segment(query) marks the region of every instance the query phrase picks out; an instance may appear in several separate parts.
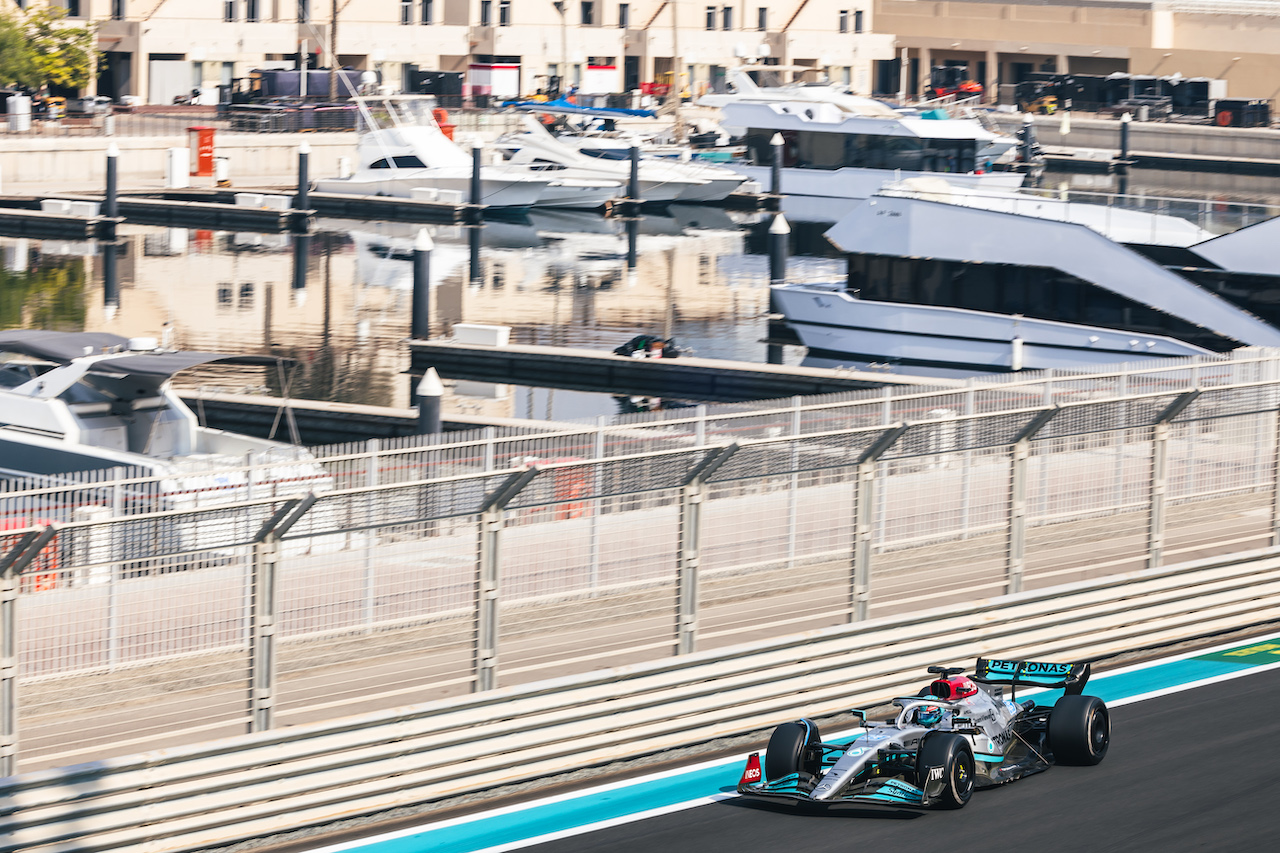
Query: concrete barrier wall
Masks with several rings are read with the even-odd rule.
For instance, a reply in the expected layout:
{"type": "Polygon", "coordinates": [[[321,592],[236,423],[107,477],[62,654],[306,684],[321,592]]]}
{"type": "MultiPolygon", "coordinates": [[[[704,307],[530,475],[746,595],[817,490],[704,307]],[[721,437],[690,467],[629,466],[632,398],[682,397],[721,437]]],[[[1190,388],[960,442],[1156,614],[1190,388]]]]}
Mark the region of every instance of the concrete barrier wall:
{"type": "MultiPolygon", "coordinates": [[[[1270,160],[1280,159],[1280,131],[1267,128],[1223,128],[1208,126],[1133,121],[1130,125],[1130,150],[1134,152],[1162,153],[1208,157],[1225,157],[1270,160]]],[[[1071,118],[1069,134],[1061,134],[1063,115],[1035,116],[1036,138],[1042,145],[1119,150],[1120,120],[1071,118]]],[[[1006,133],[1012,133],[1022,126],[1022,115],[1008,114],[997,117],[997,123],[1006,133]]]]}
{"type": "MultiPolygon", "coordinates": [[[[165,150],[189,145],[185,135],[157,137],[92,137],[0,138],[0,189],[9,194],[38,194],[40,184],[65,189],[81,183],[86,188],[105,184],[106,149],[113,141],[120,148],[119,173],[122,188],[163,186],[165,150]]],[[[260,185],[266,179],[287,185],[296,180],[298,145],[305,140],[311,147],[309,170],[312,178],[338,175],[338,157],[355,157],[356,135],[351,133],[307,134],[219,135],[215,137],[215,156],[229,159],[231,185],[260,185]]]]}

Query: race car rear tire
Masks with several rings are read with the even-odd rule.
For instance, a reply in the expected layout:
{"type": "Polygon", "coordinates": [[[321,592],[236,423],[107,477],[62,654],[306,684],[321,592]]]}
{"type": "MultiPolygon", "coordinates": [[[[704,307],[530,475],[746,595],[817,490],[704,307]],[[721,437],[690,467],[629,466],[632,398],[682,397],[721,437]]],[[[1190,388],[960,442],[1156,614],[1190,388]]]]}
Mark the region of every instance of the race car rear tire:
{"type": "Polygon", "coordinates": [[[1060,698],[1055,704],[1048,721],[1049,742],[1057,764],[1072,766],[1089,766],[1101,763],[1108,749],[1110,738],[1110,725],[1109,714],[1105,705],[1097,696],[1069,695],[1060,698]]]}
{"type": "Polygon", "coordinates": [[[820,735],[817,725],[808,720],[780,724],[772,734],[765,754],[765,778],[770,781],[776,780],[795,773],[806,771],[818,775],[813,768],[806,766],[805,755],[807,747],[820,743],[820,735]]]}
{"type": "Polygon", "coordinates": [[[960,809],[968,802],[974,789],[975,764],[972,750],[968,742],[958,734],[943,732],[933,732],[925,736],[917,755],[917,766],[919,770],[918,785],[925,790],[926,799],[932,808],[943,809],[960,809]]]}

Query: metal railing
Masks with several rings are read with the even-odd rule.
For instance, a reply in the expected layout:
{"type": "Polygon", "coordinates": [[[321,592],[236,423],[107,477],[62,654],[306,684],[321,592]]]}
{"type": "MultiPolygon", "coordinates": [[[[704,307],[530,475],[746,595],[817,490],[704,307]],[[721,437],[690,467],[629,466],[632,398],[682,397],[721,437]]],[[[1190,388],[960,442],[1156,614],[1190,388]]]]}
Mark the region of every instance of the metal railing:
{"type": "MultiPolygon", "coordinates": [[[[1179,219],[1193,224],[1213,236],[1230,233],[1280,215],[1280,205],[1221,201],[1208,198],[1194,198],[1094,192],[1077,190],[1025,187],[1016,195],[978,190],[954,190],[942,196],[948,203],[978,207],[1028,216],[1079,222],[1103,234],[1124,242],[1148,241],[1157,244],[1172,237],[1179,246],[1197,238],[1184,230],[1170,229],[1169,224],[1153,218],[1145,223],[1113,214],[1117,211],[1129,211],[1179,219]]],[[[879,191],[880,195],[913,198],[939,197],[935,188],[915,189],[904,183],[886,185],[879,191]]]]}
{"type": "MultiPolygon", "coordinates": [[[[149,109],[145,112],[63,116],[57,120],[35,117],[19,126],[0,114],[0,135],[9,138],[58,138],[72,136],[113,137],[183,137],[191,126],[212,127],[219,134],[251,134],[297,132],[349,132],[355,129],[354,107],[335,105],[291,107],[268,105],[243,105],[221,112],[211,108],[189,109],[181,107],[149,109]]],[[[448,119],[454,133],[502,133],[519,130],[520,114],[509,110],[461,108],[448,110],[448,119]]]]}
{"type": "Polygon", "coordinates": [[[317,449],[323,477],[265,459],[236,470],[194,472],[181,480],[121,476],[3,484],[0,496],[3,636],[11,639],[16,668],[0,673],[0,695],[16,723],[0,733],[0,771],[37,769],[414,703],[815,629],[1269,545],[1276,541],[1280,350],[1249,350],[1098,373],[1052,372],[994,378],[959,388],[872,391],[636,415],[612,423],[550,424],[317,449]]]}

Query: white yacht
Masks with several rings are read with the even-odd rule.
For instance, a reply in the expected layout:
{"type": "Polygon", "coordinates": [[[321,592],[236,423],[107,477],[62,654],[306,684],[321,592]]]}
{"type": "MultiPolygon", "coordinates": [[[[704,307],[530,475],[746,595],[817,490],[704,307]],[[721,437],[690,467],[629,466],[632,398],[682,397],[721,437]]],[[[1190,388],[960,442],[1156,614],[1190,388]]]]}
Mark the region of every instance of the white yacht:
{"type": "Polygon", "coordinates": [[[126,338],[108,333],[0,330],[0,476],[58,475],[97,469],[123,468],[174,480],[176,493],[215,487],[225,493],[230,486],[224,469],[243,468],[248,455],[261,465],[260,476],[296,481],[293,490],[304,490],[307,479],[329,482],[327,475],[306,448],[205,427],[169,384],[174,373],[213,362],[276,365],[276,358],[159,349],[155,338],[126,338]]]}
{"type": "Polygon", "coordinates": [[[800,99],[787,100],[734,98],[721,105],[722,126],[745,144],[746,156],[726,165],[765,187],[770,187],[774,136],[782,136],[782,188],[785,195],[858,200],[869,197],[886,183],[930,175],[942,176],[948,183],[961,188],[1012,190],[1022,186],[1025,174],[993,168],[1015,148],[1015,138],[987,131],[977,120],[909,115],[873,99],[841,94],[836,100],[800,99]]]}
{"type": "MultiPolygon", "coordinates": [[[[556,174],[575,179],[615,180],[622,183],[624,189],[630,178],[629,148],[579,148],[555,137],[531,116],[525,116],[525,132],[500,136],[498,143],[510,163],[544,170],[547,175],[556,174]]],[[[640,197],[647,202],[709,202],[722,200],[740,187],[747,179],[733,170],[702,163],[689,163],[660,158],[644,157],[639,164],[640,197]]]]}
{"type": "MultiPolygon", "coordinates": [[[[432,113],[434,98],[418,96],[388,96],[376,98],[356,98],[361,118],[356,167],[349,177],[322,179],[314,182],[315,191],[324,192],[421,198],[423,190],[436,195],[443,192],[460,201],[470,201],[473,156],[444,135],[432,113]]],[[[551,175],[510,164],[481,166],[480,203],[490,207],[525,208],[541,205],[591,208],[600,207],[623,189],[619,181],[590,177],[551,175]]]]}
{"type": "Polygon", "coordinates": [[[1267,249],[1280,239],[1280,220],[1272,219],[1219,236],[1177,216],[1024,194],[960,192],[936,182],[884,188],[830,228],[825,235],[848,256],[848,280],[836,283],[779,285],[771,290],[772,307],[814,357],[838,359],[849,365],[885,364],[978,371],[1088,367],[1118,362],[1222,352],[1244,345],[1280,346],[1280,313],[1273,308],[1280,285],[1267,249]]]}

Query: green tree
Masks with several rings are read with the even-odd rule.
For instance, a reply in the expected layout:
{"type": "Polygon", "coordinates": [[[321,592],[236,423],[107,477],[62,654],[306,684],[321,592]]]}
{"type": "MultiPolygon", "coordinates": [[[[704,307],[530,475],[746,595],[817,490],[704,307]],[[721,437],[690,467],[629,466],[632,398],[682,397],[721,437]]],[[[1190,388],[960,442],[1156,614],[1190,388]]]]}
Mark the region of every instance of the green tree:
{"type": "Polygon", "coordinates": [[[21,19],[4,12],[0,12],[0,85],[7,86],[17,85],[36,88],[43,82],[40,70],[35,61],[35,56],[25,30],[25,24],[21,19]]]}
{"type": "Polygon", "coordinates": [[[94,25],[85,27],[64,25],[61,20],[66,17],[67,11],[59,7],[48,7],[28,12],[26,20],[26,32],[42,82],[64,88],[79,89],[86,87],[92,78],[99,56],[96,46],[96,34],[94,25]]]}

